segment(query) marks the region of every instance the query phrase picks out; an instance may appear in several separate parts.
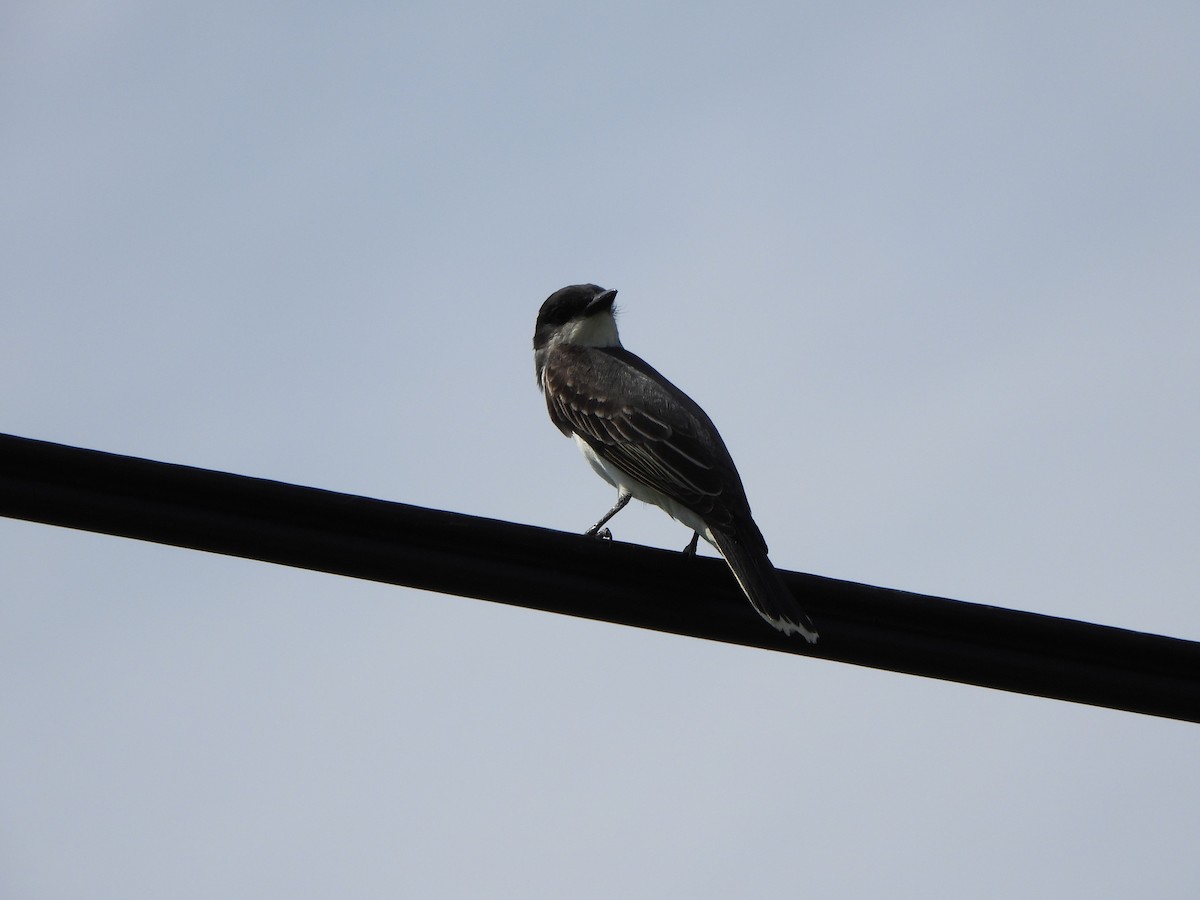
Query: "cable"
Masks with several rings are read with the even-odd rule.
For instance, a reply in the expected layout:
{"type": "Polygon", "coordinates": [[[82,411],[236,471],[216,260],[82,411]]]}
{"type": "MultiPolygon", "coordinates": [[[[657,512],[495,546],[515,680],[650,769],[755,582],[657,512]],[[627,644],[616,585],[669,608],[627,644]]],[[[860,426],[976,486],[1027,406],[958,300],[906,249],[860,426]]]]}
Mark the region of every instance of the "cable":
{"type": "Polygon", "coordinates": [[[0,513],[9,517],[213,552],[691,636],[1200,723],[1200,643],[786,571],[781,575],[817,621],[822,638],[816,646],[776,633],[751,610],[722,561],[380,500],[32,440],[0,434],[0,513]]]}

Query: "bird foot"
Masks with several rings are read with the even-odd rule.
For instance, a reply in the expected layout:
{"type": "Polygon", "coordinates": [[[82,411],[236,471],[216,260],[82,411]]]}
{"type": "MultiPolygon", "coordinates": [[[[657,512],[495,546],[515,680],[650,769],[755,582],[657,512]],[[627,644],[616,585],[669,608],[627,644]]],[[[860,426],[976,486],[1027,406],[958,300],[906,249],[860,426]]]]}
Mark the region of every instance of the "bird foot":
{"type": "Polygon", "coordinates": [[[682,552],[687,557],[695,557],[697,553],[697,549],[699,537],[699,532],[694,532],[692,539],[682,552]]]}

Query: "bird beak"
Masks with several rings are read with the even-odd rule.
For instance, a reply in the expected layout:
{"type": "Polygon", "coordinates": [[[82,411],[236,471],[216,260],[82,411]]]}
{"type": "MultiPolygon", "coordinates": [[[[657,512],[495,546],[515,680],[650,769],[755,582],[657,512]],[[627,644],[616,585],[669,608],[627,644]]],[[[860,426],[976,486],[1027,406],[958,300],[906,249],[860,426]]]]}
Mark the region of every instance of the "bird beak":
{"type": "Polygon", "coordinates": [[[617,294],[617,290],[606,290],[596,296],[588,305],[586,309],[586,314],[590,316],[597,313],[611,310],[617,294]]]}

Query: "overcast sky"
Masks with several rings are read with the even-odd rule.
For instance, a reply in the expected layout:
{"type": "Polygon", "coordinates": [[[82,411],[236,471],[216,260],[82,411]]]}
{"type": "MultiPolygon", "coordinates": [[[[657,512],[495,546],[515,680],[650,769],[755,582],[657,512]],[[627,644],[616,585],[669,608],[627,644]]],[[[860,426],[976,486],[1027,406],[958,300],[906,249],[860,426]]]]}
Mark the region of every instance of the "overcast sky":
{"type": "MultiPolygon", "coordinates": [[[[529,348],[538,305],[560,286],[585,280],[620,289],[622,339],[701,402],[722,430],[780,567],[1200,640],[1200,52],[1197,3],[766,4],[345,3],[15,2],[0,11],[0,432],[582,532],[614,499],[547,419],[529,348]]],[[[1191,898],[1200,895],[1200,726],[642,631],[5,519],[0,521],[0,895],[9,900],[60,898],[730,897],[1191,898]]],[[[612,523],[617,540],[682,548],[690,534],[656,510],[634,504],[612,523]]]]}

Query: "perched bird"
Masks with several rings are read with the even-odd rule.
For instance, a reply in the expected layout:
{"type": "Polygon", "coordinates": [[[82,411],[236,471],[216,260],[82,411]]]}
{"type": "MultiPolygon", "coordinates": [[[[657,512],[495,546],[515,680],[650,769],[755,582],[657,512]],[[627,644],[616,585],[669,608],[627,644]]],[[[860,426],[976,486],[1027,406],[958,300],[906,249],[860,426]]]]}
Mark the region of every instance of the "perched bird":
{"type": "Polygon", "coordinates": [[[596,473],[619,490],[616,504],[587,533],[594,536],[632,497],[658,506],[696,532],[685,552],[694,554],[698,538],[703,537],[722,554],[754,609],[775,628],[816,643],[817,632],[770,562],[764,538],[753,519],[740,477],[719,433],[702,408],[647,363],[621,346],[613,309],[617,292],[590,283],[561,288],[546,299],[538,314],[533,343],[537,381],[545,397],[551,420],[564,435],[572,437],[596,473]]]}

